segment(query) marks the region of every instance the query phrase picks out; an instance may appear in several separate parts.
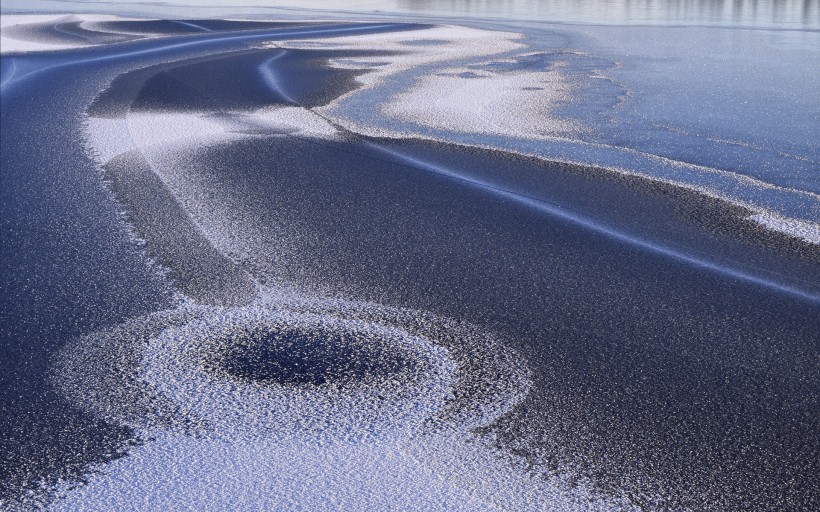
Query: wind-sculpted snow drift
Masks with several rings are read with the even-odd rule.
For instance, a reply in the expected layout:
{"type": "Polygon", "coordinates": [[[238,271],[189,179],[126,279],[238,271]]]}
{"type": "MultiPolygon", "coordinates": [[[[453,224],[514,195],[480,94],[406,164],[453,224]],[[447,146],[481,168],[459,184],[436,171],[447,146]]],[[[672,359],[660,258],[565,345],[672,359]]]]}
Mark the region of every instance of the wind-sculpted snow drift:
{"type": "MultiPolygon", "coordinates": [[[[590,119],[573,111],[604,64],[581,51],[539,46],[523,33],[444,25],[374,23],[104,20],[63,19],[14,28],[9,38],[83,46],[39,63],[14,52],[2,67],[4,101],[24,103],[23,84],[45,84],[49,76],[85,76],[89,85],[66,118],[121,214],[115,220],[171,299],[70,330],[72,340],[56,344],[42,379],[84,417],[122,431],[129,441],[100,445],[116,455],[77,457],[42,440],[55,465],[31,466],[10,502],[25,508],[47,502],[55,510],[169,509],[446,510],[617,510],[662,507],[707,507],[719,503],[809,503],[808,487],[784,485],[814,467],[811,442],[782,443],[777,435],[784,427],[810,438],[812,406],[800,397],[816,387],[811,331],[819,290],[812,193],[601,142],[590,119]],[[747,465],[754,457],[780,461],[784,450],[790,460],[761,472],[747,465]]],[[[613,79],[600,93],[624,100],[613,79]]],[[[141,294],[136,284],[117,301],[141,294]]]]}

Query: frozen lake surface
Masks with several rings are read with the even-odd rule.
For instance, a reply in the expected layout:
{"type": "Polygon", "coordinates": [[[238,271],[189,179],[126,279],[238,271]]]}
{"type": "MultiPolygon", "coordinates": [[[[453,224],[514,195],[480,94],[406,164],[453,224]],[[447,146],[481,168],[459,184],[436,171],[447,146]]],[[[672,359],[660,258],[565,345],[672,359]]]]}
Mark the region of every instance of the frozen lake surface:
{"type": "Polygon", "coordinates": [[[228,11],[207,7],[41,2],[43,11],[98,11],[94,14],[8,14],[24,5],[4,2],[2,19],[0,188],[2,314],[0,508],[72,510],[385,509],[495,510],[812,509],[818,506],[818,309],[820,305],[820,43],[817,2],[665,2],[588,2],[573,10],[568,2],[350,2],[360,14],[248,6],[228,11]]]}

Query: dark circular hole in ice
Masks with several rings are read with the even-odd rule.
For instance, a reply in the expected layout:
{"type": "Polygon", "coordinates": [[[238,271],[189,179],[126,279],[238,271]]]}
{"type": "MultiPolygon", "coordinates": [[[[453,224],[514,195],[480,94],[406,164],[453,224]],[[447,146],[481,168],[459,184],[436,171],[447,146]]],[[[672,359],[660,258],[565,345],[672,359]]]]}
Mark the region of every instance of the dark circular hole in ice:
{"type": "Polygon", "coordinates": [[[313,385],[318,386],[333,383],[380,380],[417,367],[417,362],[412,360],[412,355],[381,336],[364,331],[331,329],[314,327],[294,327],[260,328],[229,336],[216,346],[224,347],[217,355],[204,363],[207,369],[222,371],[236,378],[259,383],[290,385],[313,385]]]}

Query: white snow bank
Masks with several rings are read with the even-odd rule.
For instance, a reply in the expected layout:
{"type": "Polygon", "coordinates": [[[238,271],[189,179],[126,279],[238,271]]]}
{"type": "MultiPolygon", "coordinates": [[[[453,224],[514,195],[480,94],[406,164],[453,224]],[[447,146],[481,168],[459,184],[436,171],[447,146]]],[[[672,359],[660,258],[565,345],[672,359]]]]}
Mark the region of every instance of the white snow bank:
{"type": "Polygon", "coordinates": [[[763,226],[774,231],[783,233],[813,244],[820,245],[820,224],[794,219],[787,218],[768,212],[751,215],[749,219],[754,221],[763,226]]]}
{"type": "Polygon", "coordinates": [[[53,24],[79,22],[81,27],[86,23],[114,21],[124,21],[132,19],[109,15],[75,14],[67,15],[63,14],[49,15],[35,15],[1,14],[0,19],[0,53],[49,51],[82,47],[92,45],[92,42],[79,40],[75,43],[57,43],[23,40],[12,37],[7,29],[17,25],[38,24],[53,24]]]}
{"type": "Polygon", "coordinates": [[[462,76],[468,70],[455,68],[438,75],[424,77],[409,90],[395,96],[392,101],[382,107],[382,112],[389,116],[440,129],[470,133],[482,133],[536,139],[542,136],[550,136],[576,131],[580,128],[577,123],[552,117],[551,113],[559,101],[566,100],[571,87],[557,71],[510,73],[479,72],[469,71],[469,78],[462,76]]]}
{"type": "Polygon", "coordinates": [[[362,70],[363,74],[358,77],[362,87],[317,110],[345,126],[373,136],[385,135],[384,126],[390,125],[390,120],[410,121],[424,128],[434,128],[467,133],[488,133],[530,138],[576,131],[580,128],[574,123],[554,118],[551,114],[558,102],[567,99],[571,86],[558,70],[499,71],[482,70],[474,71],[467,63],[478,64],[527,56],[519,53],[527,47],[522,41],[523,34],[444,25],[433,28],[331,38],[318,40],[277,41],[264,45],[268,47],[308,49],[377,51],[389,53],[363,57],[330,59],[330,65],[341,68],[362,70]],[[351,118],[362,112],[377,112],[386,118],[374,123],[357,123],[351,118]],[[399,75],[409,72],[424,70],[402,84],[399,75]]]}
{"type": "Polygon", "coordinates": [[[268,135],[283,134],[301,135],[319,138],[334,138],[339,133],[328,121],[304,108],[287,106],[269,106],[247,114],[238,113],[222,114],[198,112],[130,112],[123,118],[106,118],[90,117],[86,118],[87,140],[89,148],[103,164],[118,155],[133,150],[147,151],[154,148],[165,147],[179,148],[217,141],[221,138],[226,141],[239,135],[251,136],[255,133],[268,135]]]}

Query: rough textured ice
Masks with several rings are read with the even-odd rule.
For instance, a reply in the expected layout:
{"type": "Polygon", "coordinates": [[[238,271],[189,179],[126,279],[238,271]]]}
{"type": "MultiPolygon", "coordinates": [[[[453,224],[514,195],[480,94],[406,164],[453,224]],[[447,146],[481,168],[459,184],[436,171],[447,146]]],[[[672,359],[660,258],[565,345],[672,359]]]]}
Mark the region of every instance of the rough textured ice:
{"type": "MultiPolygon", "coordinates": [[[[125,457],[98,469],[82,487],[61,489],[54,510],[166,509],[181,506],[198,510],[310,509],[512,510],[575,510],[580,505],[591,510],[606,510],[626,505],[594,498],[584,486],[527,472],[519,463],[470,431],[493,421],[521,400],[529,387],[528,374],[516,357],[485,331],[418,312],[361,303],[312,299],[273,292],[251,306],[232,308],[187,307],[138,319],[119,327],[85,336],[63,349],[52,376],[58,388],[77,405],[98,416],[136,428],[145,441],[125,457]],[[302,350],[303,359],[279,361],[274,380],[238,375],[230,365],[232,355],[288,343],[287,352],[302,350]],[[345,357],[335,358],[337,347],[327,343],[340,341],[345,357]],[[303,337],[295,341],[277,334],[297,332],[303,337]],[[297,379],[283,378],[298,369],[297,379]]],[[[256,360],[256,370],[267,361],[256,360]]]]}

